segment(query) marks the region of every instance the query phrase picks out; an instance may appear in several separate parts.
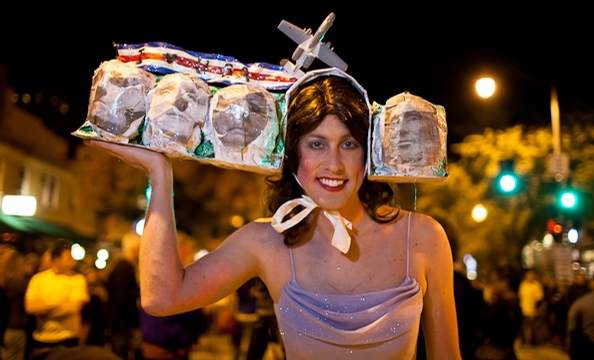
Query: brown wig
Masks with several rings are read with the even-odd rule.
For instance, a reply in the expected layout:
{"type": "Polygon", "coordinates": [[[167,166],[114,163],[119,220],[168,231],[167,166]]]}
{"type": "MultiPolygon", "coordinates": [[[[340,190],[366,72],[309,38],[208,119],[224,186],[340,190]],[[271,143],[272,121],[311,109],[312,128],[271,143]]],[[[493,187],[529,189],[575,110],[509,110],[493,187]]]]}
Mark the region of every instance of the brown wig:
{"type": "MultiPolygon", "coordinates": [[[[316,129],[327,115],[335,115],[342,121],[349,130],[354,138],[367,149],[369,125],[369,109],[366,101],[358,89],[354,87],[348,79],[336,76],[326,76],[317,78],[304,84],[289,101],[287,112],[287,122],[285,140],[285,158],[283,167],[280,177],[268,177],[266,180],[268,187],[265,192],[265,198],[268,210],[273,214],[284,203],[289,200],[301,197],[305,193],[294,177],[297,172],[299,161],[299,143],[303,136],[316,129]]],[[[385,183],[370,182],[366,176],[358,193],[359,197],[367,213],[378,223],[387,223],[392,221],[398,216],[398,212],[387,212],[380,209],[387,205],[393,208],[400,208],[396,198],[397,188],[385,183]]],[[[311,219],[310,215],[307,219],[284,232],[284,241],[287,246],[293,245],[299,242],[301,236],[309,230],[311,219]]],[[[298,206],[289,218],[302,209],[298,206]]]]}

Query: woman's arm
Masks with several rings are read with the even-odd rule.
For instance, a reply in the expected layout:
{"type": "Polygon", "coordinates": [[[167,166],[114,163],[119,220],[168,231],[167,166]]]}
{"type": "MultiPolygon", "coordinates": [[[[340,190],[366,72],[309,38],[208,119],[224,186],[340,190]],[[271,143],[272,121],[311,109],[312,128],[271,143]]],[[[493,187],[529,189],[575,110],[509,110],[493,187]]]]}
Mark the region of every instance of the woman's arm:
{"type": "Polygon", "coordinates": [[[245,281],[256,274],[257,261],[254,253],[251,238],[256,235],[248,226],[237,231],[218,249],[185,268],[183,266],[179,255],[172,193],[173,189],[173,173],[171,164],[167,157],[157,152],[133,146],[127,146],[97,141],[86,141],[86,143],[101,149],[146,172],[152,187],[152,192],[145,220],[145,226],[141,240],[139,256],[140,274],[141,304],[147,313],[157,316],[171,315],[205,306],[230,294],[245,281]]]}
{"type": "Polygon", "coordinates": [[[426,290],[424,297],[423,311],[421,318],[428,359],[461,359],[458,336],[458,329],[453,288],[453,276],[454,272],[452,255],[450,245],[444,230],[436,221],[428,217],[421,217],[419,222],[420,226],[416,226],[414,232],[423,237],[421,252],[425,269],[426,290]]]}

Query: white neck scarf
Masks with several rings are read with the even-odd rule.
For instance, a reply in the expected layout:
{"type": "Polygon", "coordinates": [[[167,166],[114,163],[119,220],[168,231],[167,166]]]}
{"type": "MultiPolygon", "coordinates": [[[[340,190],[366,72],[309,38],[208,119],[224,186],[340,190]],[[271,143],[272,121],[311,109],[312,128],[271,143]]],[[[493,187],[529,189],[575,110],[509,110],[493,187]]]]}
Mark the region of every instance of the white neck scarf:
{"type": "MultiPolygon", "coordinates": [[[[319,206],[309,197],[303,194],[302,198],[298,198],[290,200],[281,205],[275,213],[271,222],[272,227],[278,232],[281,233],[302,221],[309,213],[319,206]],[[294,209],[298,204],[305,208],[296,215],[282,223],[284,217],[294,209]]],[[[322,209],[324,214],[334,227],[334,233],[332,239],[331,245],[335,247],[343,253],[346,254],[349,250],[351,242],[351,238],[347,229],[352,229],[352,223],[348,220],[342,217],[338,211],[334,210],[328,210],[322,209]]]]}

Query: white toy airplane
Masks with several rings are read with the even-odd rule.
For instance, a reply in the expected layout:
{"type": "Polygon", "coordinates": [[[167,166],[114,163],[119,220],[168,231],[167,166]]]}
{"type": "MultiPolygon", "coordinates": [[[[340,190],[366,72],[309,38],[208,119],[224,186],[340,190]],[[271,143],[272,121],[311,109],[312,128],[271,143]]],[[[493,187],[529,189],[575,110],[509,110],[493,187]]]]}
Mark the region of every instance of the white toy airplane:
{"type": "Polygon", "coordinates": [[[283,59],[281,63],[287,71],[296,76],[300,77],[304,74],[301,68],[308,68],[316,57],[328,65],[345,71],[347,68],[347,64],[331,50],[329,43],[323,43],[322,41],[325,34],[332,25],[335,18],[335,13],[330,13],[313,36],[311,29],[302,29],[284,20],[279,24],[278,29],[284,33],[294,41],[299,44],[292,56],[292,60],[295,61],[295,65],[287,59],[283,59]]]}

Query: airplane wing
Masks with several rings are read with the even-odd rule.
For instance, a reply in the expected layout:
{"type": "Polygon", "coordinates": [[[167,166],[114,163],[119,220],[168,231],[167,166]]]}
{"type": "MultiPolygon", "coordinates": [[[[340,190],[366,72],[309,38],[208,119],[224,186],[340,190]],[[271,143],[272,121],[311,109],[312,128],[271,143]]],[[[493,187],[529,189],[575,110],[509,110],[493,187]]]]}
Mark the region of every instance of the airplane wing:
{"type": "Polygon", "coordinates": [[[330,66],[335,67],[343,71],[346,71],[348,65],[325,44],[319,44],[319,52],[317,56],[323,62],[330,66]]]}
{"type": "Polygon", "coordinates": [[[311,31],[306,31],[284,20],[283,19],[279,25],[278,24],[278,29],[284,33],[296,43],[300,44],[307,40],[311,37],[311,31]]]}

